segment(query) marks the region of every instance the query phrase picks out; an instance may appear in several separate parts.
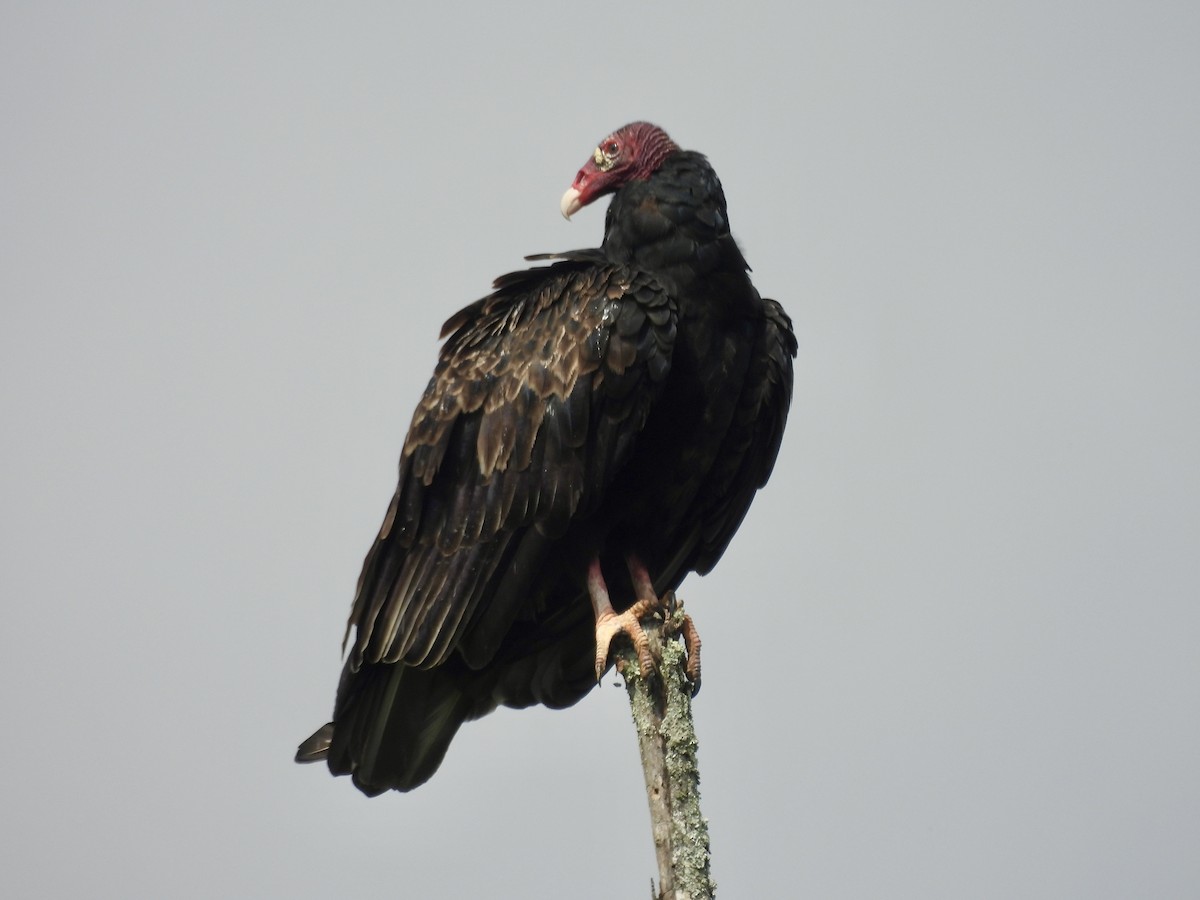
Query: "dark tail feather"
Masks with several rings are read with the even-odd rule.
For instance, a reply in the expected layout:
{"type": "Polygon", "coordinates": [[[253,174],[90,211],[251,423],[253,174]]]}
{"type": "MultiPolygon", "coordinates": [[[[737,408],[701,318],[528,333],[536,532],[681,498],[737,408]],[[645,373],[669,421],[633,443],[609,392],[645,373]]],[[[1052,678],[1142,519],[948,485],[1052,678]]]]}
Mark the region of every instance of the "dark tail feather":
{"type": "Polygon", "coordinates": [[[451,665],[425,670],[400,665],[374,664],[344,673],[334,722],[325,725],[299,747],[296,758],[299,763],[326,759],[333,775],[351,775],[356,786],[371,797],[389,790],[408,791],[427,781],[437,770],[455,733],[464,721],[484,714],[496,706],[493,700],[473,700],[465,689],[470,673],[451,665]]]}
{"type": "Polygon", "coordinates": [[[399,664],[366,664],[356,671],[347,663],[339,686],[333,722],[324,725],[298,747],[296,762],[326,761],[334,775],[351,775],[357,787],[371,797],[389,790],[408,791],[426,782],[436,771],[461,723],[488,714],[500,704],[520,708],[540,703],[556,709],[574,704],[596,685],[593,667],[594,633],[589,605],[585,602],[572,605],[532,642],[522,644],[509,656],[479,670],[470,669],[458,654],[433,669],[418,669],[399,664]]]}
{"type": "Polygon", "coordinates": [[[323,726],[307,739],[299,745],[295,758],[296,763],[309,763],[321,761],[326,759],[332,742],[334,730],[334,723],[330,722],[323,726]]]}

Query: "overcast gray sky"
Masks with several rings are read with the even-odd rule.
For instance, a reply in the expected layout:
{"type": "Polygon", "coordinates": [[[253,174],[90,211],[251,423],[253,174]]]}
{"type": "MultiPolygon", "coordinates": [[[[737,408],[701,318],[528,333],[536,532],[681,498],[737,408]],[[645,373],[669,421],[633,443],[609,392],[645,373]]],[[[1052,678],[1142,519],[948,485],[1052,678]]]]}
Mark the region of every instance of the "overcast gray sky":
{"type": "Polygon", "coordinates": [[[715,164],[760,291],[785,303],[800,338],[795,405],[776,472],[715,574],[683,585],[705,642],[705,684],[696,707],[715,872],[723,897],[918,898],[1177,898],[1200,896],[1200,114],[1200,8],[1193,3],[625,4],[403,4],[53,3],[6,3],[0,19],[0,548],[0,698],[5,722],[0,883],[20,897],[645,897],[654,868],[634,737],[615,679],[569,712],[505,711],[463,728],[436,778],[414,793],[369,800],[322,769],[291,764],[295,744],[328,718],[340,664],[339,641],[359,567],[391,495],[403,432],[435,359],[439,323],[531,253],[596,244],[602,232],[603,203],[564,223],[557,200],[600,137],[635,117],[653,120],[715,164]]]}

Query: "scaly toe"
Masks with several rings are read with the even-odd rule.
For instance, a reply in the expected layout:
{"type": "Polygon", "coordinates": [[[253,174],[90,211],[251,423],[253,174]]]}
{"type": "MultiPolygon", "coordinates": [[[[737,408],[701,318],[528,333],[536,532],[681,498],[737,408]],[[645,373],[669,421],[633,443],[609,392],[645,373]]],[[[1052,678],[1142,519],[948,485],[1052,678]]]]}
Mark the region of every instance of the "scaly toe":
{"type": "Polygon", "coordinates": [[[623,633],[629,636],[636,652],[642,677],[647,678],[654,672],[654,665],[649,646],[649,640],[639,621],[641,603],[621,614],[609,613],[602,615],[596,624],[596,646],[595,671],[598,682],[607,668],[612,642],[618,634],[623,633]]]}

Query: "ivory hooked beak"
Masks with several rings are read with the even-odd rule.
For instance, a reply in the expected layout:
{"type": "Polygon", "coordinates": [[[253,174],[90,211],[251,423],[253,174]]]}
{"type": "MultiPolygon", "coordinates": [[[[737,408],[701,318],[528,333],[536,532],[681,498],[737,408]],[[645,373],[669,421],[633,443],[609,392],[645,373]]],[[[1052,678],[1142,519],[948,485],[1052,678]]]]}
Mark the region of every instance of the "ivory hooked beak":
{"type": "Polygon", "coordinates": [[[573,187],[565,192],[561,199],[560,208],[564,217],[569,220],[572,215],[580,209],[583,205],[579,199],[580,195],[580,191],[573,187]]]}

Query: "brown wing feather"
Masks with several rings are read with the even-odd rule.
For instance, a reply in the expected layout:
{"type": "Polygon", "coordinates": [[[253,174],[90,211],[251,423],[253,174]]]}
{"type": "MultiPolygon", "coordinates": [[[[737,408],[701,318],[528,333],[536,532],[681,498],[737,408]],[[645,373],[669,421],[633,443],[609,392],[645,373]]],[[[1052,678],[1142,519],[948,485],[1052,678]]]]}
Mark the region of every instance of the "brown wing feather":
{"type": "MultiPolygon", "coordinates": [[[[629,453],[669,368],[675,330],[674,306],[649,276],[624,267],[575,260],[498,278],[496,292],[454,316],[434,374],[416,410],[402,453],[399,484],[377,539],[367,556],[346,630],[355,630],[350,666],[384,662],[426,667],[442,664],[488,605],[487,628],[503,630],[524,598],[513,579],[530,578],[530,554],[549,544],[521,538],[533,526],[548,536],[563,532],[574,515],[592,507],[629,453]],[[520,548],[522,564],[511,573],[505,565],[520,548]]],[[[503,635],[473,638],[470,663],[482,666],[503,635]]]]}
{"type": "Polygon", "coordinates": [[[703,574],[711,570],[725,550],[748,510],[754,495],[769,479],[780,445],[793,390],[793,360],[798,348],[790,319],[777,301],[764,298],[765,319],[734,418],[719,455],[721,463],[708,477],[704,494],[711,498],[699,517],[701,533],[690,567],[703,574]]]}

